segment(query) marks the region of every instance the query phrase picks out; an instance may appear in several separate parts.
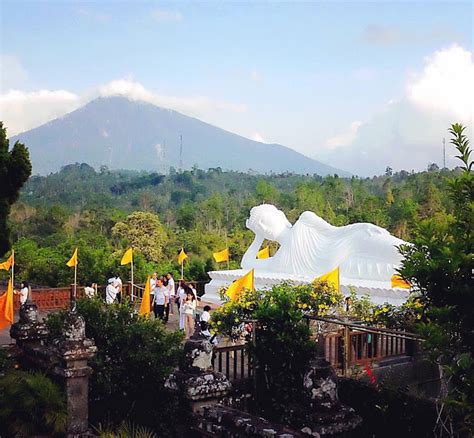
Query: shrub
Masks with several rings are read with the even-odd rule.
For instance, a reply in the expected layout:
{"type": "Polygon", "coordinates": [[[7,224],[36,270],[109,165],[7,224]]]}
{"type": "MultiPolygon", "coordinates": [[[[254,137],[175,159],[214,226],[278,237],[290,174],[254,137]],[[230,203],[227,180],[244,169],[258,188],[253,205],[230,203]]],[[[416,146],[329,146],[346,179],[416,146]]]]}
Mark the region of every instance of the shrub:
{"type": "MultiPolygon", "coordinates": [[[[92,421],[103,421],[108,418],[113,424],[118,424],[125,420],[129,420],[137,424],[147,425],[160,430],[160,436],[172,435],[174,428],[173,424],[177,402],[164,388],[164,381],[177,364],[182,350],[181,345],[182,334],[178,332],[168,332],[160,320],[150,320],[135,314],[131,305],[127,303],[108,305],[99,300],[82,299],[77,302],[77,312],[84,317],[86,324],[86,336],[94,340],[99,352],[88,362],[94,371],[90,381],[90,416],[92,421]]],[[[57,335],[65,312],[48,316],[48,324],[52,333],[57,335]]]]}

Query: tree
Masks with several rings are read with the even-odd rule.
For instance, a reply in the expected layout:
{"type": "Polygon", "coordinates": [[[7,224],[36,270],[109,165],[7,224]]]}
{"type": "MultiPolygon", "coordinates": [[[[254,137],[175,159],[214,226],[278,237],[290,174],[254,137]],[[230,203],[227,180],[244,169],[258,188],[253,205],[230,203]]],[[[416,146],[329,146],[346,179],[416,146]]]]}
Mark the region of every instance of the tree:
{"type": "Polygon", "coordinates": [[[10,231],[7,220],[10,213],[11,206],[18,198],[20,190],[31,174],[32,169],[28,149],[21,143],[17,141],[11,150],[9,150],[9,141],[7,138],[6,128],[3,126],[3,122],[0,122],[0,257],[10,249],[10,231]]]}
{"type": "Polygon", "coordinates": [[[418,327],[426,339],[425,345],[443,372],[442,377],[449,391],[445,395],[444,402],[453,420],[458,426],[458,432],[470,437],[474,430],[474,291],[472,281],[474,245],[472,234],[474,215],[474,178],[472,172],[473,163],[470,159],[469,141],[464,134],[465,127],[459,124],[453,124],[449,131],[453,137],[451,141],[459,153],[458,157],[462,162],[461,173],[449,181],[449,193],[454,205],[453,215],[442,222],[432,219],[422,221],[417,230],[413,245],[402,247],[401,251],[405,258],[400,271],[402,276],[416,287],[425,306],[426,320],[418,327]]]}
{"type": "Polygon", "coordinates": [[[147,212],[142,212],[138,211],[131,214],[122,222],[116,223],[112,230],[112,235],[116,238],[126,240],[128,245],[138,249],[145,257],[149,261],[159,262],[163,257],[163,249],[167,242],[167,234],[157,215],[147,212]]]}

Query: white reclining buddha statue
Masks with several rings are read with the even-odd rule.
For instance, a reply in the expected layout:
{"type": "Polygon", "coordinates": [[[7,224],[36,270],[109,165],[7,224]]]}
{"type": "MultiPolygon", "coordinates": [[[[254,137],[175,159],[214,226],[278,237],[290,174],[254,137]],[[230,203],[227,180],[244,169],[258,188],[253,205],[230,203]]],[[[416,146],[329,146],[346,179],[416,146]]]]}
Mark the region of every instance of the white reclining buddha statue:
{"type": "Polygon", "coordinates": [[[272,205],[262,204],[251,209],[246,225],[255,235],[254,240],[243,256],[240,270],[218,271],[209,272],[212,281],[206,286],[206,293],[202,299],[212,302],[219,302],[217,291],[220,287],[228,285],[251,269],[255,269],[255,284],[257,288],[266,287],[285,281],[292,281],[297,284],[306,283],[339,267],[341,285],[344,290],[352,286],[356,288],[358,295],[367,294],[375,296],[374,302],[388,301],[394,304],[400,304],[407,298],[408,292],[391,290],[391,278],[401,263],[402,257],[397,247],[407,242],[392,236],[387,230],[369,223],[360,223],[338,227],[332,225],[312,212],[303,212],[293,226],[283,212],[272,205]],[[273,256],[265,259],[257,259],[257,254],[265,239],[279,243],[279,248],[273,256]]]}
{"type": "Polygon", "coordinates": [[[287,274],[315,278],[325,274],[339,267],[341,276],[347,279],[364,280],[390,281],[395,269],[399,266],[402,258],[396,247],[406,242],[391,235],[387,230],[369,223],[360,223],[339,227],[333,226],[312,212],[307,211],[302,214],[292,227],[284,213],[272,205],[264,204],[251,209],[250,216],[245,225],[256,234],[254,240],[244,255],[241,264],[243,269],[287,274]],[[264,239],[278,242],[280,247],[273,257],[262,259],[256,258],[264,239]]]}

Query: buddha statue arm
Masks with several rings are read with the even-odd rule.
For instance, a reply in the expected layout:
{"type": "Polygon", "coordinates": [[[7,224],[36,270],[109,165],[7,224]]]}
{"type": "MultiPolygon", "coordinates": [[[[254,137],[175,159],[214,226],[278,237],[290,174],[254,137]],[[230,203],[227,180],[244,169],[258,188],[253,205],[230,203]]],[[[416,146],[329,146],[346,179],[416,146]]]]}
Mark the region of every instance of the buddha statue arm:
{"type": "Polygon", "coordinates": [[[255,267],[262,263],[258,263],[267,260],[257,260],[257,254],[265,238],[257,235],[256,235],[252,243],[247,250],[243,256],[241,263],[242,269],[250,269],[255,267]]]}

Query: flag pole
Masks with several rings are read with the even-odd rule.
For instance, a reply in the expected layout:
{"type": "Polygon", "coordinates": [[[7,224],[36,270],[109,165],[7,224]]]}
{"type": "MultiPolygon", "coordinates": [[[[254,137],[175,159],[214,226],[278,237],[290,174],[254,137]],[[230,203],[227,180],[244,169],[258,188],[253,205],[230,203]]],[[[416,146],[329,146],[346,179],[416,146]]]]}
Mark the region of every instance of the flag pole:
{"type": "Polygon", "coordinates": [[[133,256],[132,254],[131,267],[131,299],[132,303],[134,299],[134,293],[133,295],[134,287],[134,278],[133,261],[133,256]]]}
{"type": "Polygon", "coordinates": [[[225,237],[226,242],[227,256],[227,268],[229,271],[230,267],[230,255],[228,247],[227,231],[225,237]]]}
{"type": "Polygon", "coordinates": [[[76,310],[76,306],[77,288],[77,261],[74,267],[74,278],[73,295],[73,299],[71,307],[71,311],[75,312],[76,310]]]}
{"type": "Polygon", "coordinates": [[[15,262],[14,249],[12,249],[13,261],[11,269],[12,283],[12,287],[14,290],[14,266],[15,262]]]}
{"type": "Polygon", "coordinates": [[[184,260],[182,260],[181,263],[181,279],[184,279],[184,260]]]}

